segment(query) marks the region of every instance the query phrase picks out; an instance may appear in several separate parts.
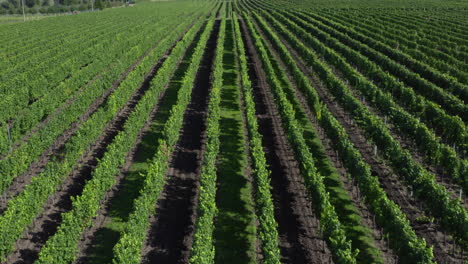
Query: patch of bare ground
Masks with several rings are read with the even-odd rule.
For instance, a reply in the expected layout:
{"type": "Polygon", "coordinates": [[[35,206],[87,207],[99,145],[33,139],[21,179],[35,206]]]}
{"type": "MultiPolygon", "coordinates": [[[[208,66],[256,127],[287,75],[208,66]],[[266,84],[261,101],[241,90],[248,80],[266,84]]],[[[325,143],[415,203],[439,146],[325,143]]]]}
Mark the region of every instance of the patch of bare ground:
{"type": "Polygon", "coordinates": [[[356,184],[350,177],[348,171],[343,165],[337,153],[333,148],[333,144],[326,134],[322,127],[320,126],[316,117],[311,111],[304,96],[297,87],[293,78],[281,58],[272,44],[258,25],[254,23],[259,33],[265,41],[276,60],[285,71],[288,78],[293,87],[292,91],[299,102],[309,121],[325,149],[328,158],[336,169],[341,177],[340,178],[344,188],[348,194],[354,207],[358,208],[357,212],[361,218],[361,224],[370,229],[376,246],[383,254],[384,263],[397,263],[397,257],[383,238],[383,235],[380,228],[375,223],[373,214],[369,210],[360,194],[356,184]]]}
{"type": "Polygon", "coordinates": [[[180,136],[170,160],[167,176],[167,181],[162,194],[157,203],[156,208],[157,214],[152,216],[150,220],[151,224],[144,247],[142,251],[143,263],[188,263],[193,237],[199,188],[199,178],[202,160],[205,149],[205,139],[206,121],[209,93],[211,89],[212,68],[220,24],[220,20],[216,20],[205,48],[204,54],[195,79],[191,100],[184,114],[183,123],[180,136]]]}
{"type": "MultiPolygon", "coordinates": [[[[39,251],[46,242],[48,238],[55,234],[61,222],[61,215],[66,212],[72,209],[72,204],[71,197],[80,195],[86,183],[90,178],[92,173],[99,161],[104,156],[108,146],[122,129],[130,114],[136,106],[139,101],[149,88],[150,82],[161,66],[166,57],[164,55],[151,69],[145,76],[144,80],[140,86],[133,94],[131,98],[121,110],[117,114],[115,118],[108,124],[99,138],[80,159],[72,172],[53,195],[50,196],[42,213],[35,219],[33,223],[15,245],[15,249],[13,253],[8,256],[6,263],[32,263],[37,259],[39,251]]],[[[127,74],[140,62],[142,57],[124,74],[127,74]]],[[[111,90],[115,89],[119,85],[115,85],[111,90]]],[[[122,178],[119,174],[118,181],[122,178]]],[[[100,98],[104,101],[106,98],[100,98]]]]}
{"type": "MultiPolygon", "coordinates": [[[[382,188],[386,191],[389,198],[400,206],[401,210],[405,213],[417,235],[426,240],[428,246],[433,246],[435,260],[440,263],[464,263],[456,246],[452,237],[441,231],[441,227],[437,223],[423,220],[427,217],[423,210],[423,205],[412,196],[410,191],[399,179],[398,175],[377,155],[375,155],[374,148],[367,140],[364,136],[364,132],[356,125],[349,113],[343,109],[329,92],[325,84],[318,78],[316,73],[306,65],[302,59],[293,48],[292,49],[286,40],[282,39],[283,44],[288,48],[301,69],[310,79],[317,91],[321,99],[327,106],[330,111],[345,129],[347,131],[351,141],[360,152],[364,159],[371,167],[373,175],[378,177],[382,188]]],[[[387,241],[390,247],[392,247],[392,241],[387,241]]],[[[359,192],[357,185],[352,187],[359,192]]]]}
{"type": "Polygon", "coordinates": [[[278,224],[279,239],[282,262],[287,263],[332,263],[332,256],[324,240],[319,233],[320,226],[319,221],[312,210],[311,203],[308,199],[307,192],[291,147],[282,128],[281,120],[263,70],[261,62],[253,44],[251,37],[247,31],[244,21],[240,20],[242,36],[247,48],[246,55],[248,60],[249,74],[254,90],[254,98],[256,105],[256,113],[262,138],[264,149],[271,174],[272,193],[275,209],[275,217],[278,224]]]}

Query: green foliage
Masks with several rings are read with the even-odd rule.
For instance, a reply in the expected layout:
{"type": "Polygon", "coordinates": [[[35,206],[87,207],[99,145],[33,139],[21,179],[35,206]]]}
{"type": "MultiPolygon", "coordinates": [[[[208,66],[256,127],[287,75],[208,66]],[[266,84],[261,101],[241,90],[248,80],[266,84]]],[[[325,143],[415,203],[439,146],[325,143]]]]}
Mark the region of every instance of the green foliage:
{"type": "MultiPolygon", "coordinates": [[[[120,171],[120,167],[124,165],[126,153],[131,149],[141,129],[147,120],[152,110],[156,105],[169,80],[167,76],[171,76],[170,72],[164,71],[166,68],[162,71],[158,71],[157,75],[153,80],[150,88],[139,102],[124,125],[124,129],[117,135],[112,143],[108,147],[106,152],[93,173],[91,180],[87,182],[81,195],[77,197],[73,200],[73,210],[62,215],[63,220],[59,229],[50,240],[49,239],[40,252],[38,263],[72,263],[76,257],[77,246],[79,238],[84,228],[92,223],[92,217],[97,216],[101,200],[104,195],[115,183],[115,175],[120,171]],[[160,82],[160,75],[164,76],[165,81],[160,82]]],[[[171,34],[174,39],[180,34],[180,31],[175,31],[171,34]]],[[[168,41],[166,46],[160,46],[163,50],[168,48],[173,42],[168,41]]]]}
{"type": "MultiPolygon", "coordinates": [[[[461,184],[467,191],[468,187],[467,176],[468,163],[457,156],[456,152],[450,147],[443,143],[422,123],[418,119],[399,107],[389,94],[383,92],[378,88],[399,89],[393,94],[401,94],[397,100],[415,99],[411,88],[406,88],[393,77],[384,71],[377,65],[355,51],[338,42],[329,35],[316,28],[297,17],[286,15],[295,21],[299,21],[300,25],[314,33],[316,37],[333,47],[335,51],[340,51],[356,64],[360,66],[361,71],[365,72],[367,76],[374,79],[381,85],[378,87],[365,78],[339,55],[329,48],[317,41],[313,41],[309,38],[311,45],[344,74],[351,84],[361,92],[370,104],[382,111],[397,128],[414,140],[419,151],[425,155],[427,161],[437,167],[443,168],[452,177],[454,181],[461,184]]],[[[464,152],[468,143],[468,137],[464,123],[459,117],[453,117],[446,114],[434,103],[421,102],[419,106],[415,105],[416,101],[411,100],[407,104],[417,108],[417,112],[428,111],[424,115],[432,121],[437,127],[443,131],[450,143],[455,144],[464,152]]]]}
{"type": "MultiPolygon", "coordinates": [[[[42,210],[44,204],[49,196],[54,193],[63,180],[67,177],[74,167],[74,163],[83,155],[90,145],[95,142],[106,125],[126,103],[134,91],[144,79],[144,75],[174,42],[189,24],[191,20],[187,19],[184,23],[179,24],[169,35],[165,34],[157,48],[151,51],[126,78],[109,98],[104,106],[100,108],[87,120],[81,125],[76,134],[65,145],[66,152],[61,158],[48,163],[42,173],[33,178],[32,182],[25,187],[24,191],[9,201],[7,209],[0,218],[0,255],[3,260],[11,251],[14,243],[33,220],[42,210]]],[[[122,131],[116,139],[114,148],[110,146],[105,156],[105,162],[93,174],[96,179],[92,181],[101,187],[87,191],[91,197],[89,201],[94,203],[87,204],[88,200],[76,200],[77,207],[70,213],[64,214],[70,217],[70,222],[64,221],[56,236],[51,239],[45,247],[50,249],[42,251],[43,258],[47,260],[46,263],[58,263],[48,261],[57,261],[64,264],[62,257],[68,260],[73,258],[73,253],[76,249],[76,244],[82,229],[89,224],[91,217],[96,214],[100,198],[99,194],[105,192],[104,186],[112,186],[113,176],[118,168],[115,164],[120,164],[129,146],[136,130],[129,124],[127,130],[122,131]],[[81,204],[88,206],[86,212],[82,211],[81,204]],[[69,247],[59,246],[66,241],[69,247]],[[80,221],[84,224],[76,225],[75,221],[80,221]],[[75,243],[75,247],[71,247],[71,243],[75,243]],[[61,250],[67,250],[64,254],[61,250]]],[[[145,100],[141,101],[141,105],[136,108],[128,122],[130,124],[140,121],[146,116],[140,112],[152,105],[148,101],[156,95],[158,90],[145,94],[145,100]]],[[[131,65],[134,59],[130,57],[127,63],[131,65]]],[[[141,56],[141,52],[134,54],[137,58],[141,56]]],[[[85,187],[86,191],[91,187],[85,187]]]]}
{"type": "MultiPolygon", "coordinates": [[[[152,16],[155,9],[151,8],[139,19],[120,19],[135,17],[141,10],[131,12],[126,10],[105,16],[105,20],[117,20],[116,24],[108,22],[91,29],[89,33],[83,34],[76,31],[68,33],[69,25],[73,27],[85,22],[81,18],[67,25],[57,33],[63,35],[65,31],[68,37],[52,41],[43,46],[34,47],[37,43],[24,43],[33,45],[17,51],[21,55],[39,54],[22,61],[22,56],[12,57],[5,63],[7,67],[0,90],[5,93],[0,98],[0,151],[2,158],[0,162],[0,191],[4,191],[18,175],[24,173],[32,162],[36,161],[43,152],[86,111],[95,100],[102,96],[114,85],[118,84],[122,74],[148,50],[156,45],[155,41],[160,40],[167,34],[167,28],[173,27],[173,17],[181,12],[185,15],[192,11],[191,7],[183,8],[179,5],[164,8],[170,14],[163,15],[164,19],[152,16]],[[21,139],[37,128],[25,143],[21,139]],[[57,44],[65,40],[69,45],[67,49],[57,44]],[[129,34],[134,30],[141,30],[141,34],[129,34]],[[49,117],[48,122],[41,126],[40,122],[49,117]],[[15,144],[19,145],[10,152],[10,146],[15,144]],[[14,75],[14,71],[21,71],[22,75],[14,75]],[[160,26],[155,30],[153,26],[155,22],[160,26]],[[36,72],[44,72],[43,77],[36,72]],[[30,63],[38,66],[31,67],[30,63]],[[30,98],[24,94],[31,94],[30,98]],[[6,123],[10,119],[10,126],[6,123]]],[[[95,14],[88,14],[83,18],[92,24],[100,21],[95,14]]],[[[47,26],[52,25],[47,21],[40,21],[40,25],[47,26]]],[[[13,34],[9,29],[6,34],[13,34]]],[[[38,28],[30,27],[33,31],[38,28]]],[[[5,51],[9,51],[6,44],[5,51]]]]}

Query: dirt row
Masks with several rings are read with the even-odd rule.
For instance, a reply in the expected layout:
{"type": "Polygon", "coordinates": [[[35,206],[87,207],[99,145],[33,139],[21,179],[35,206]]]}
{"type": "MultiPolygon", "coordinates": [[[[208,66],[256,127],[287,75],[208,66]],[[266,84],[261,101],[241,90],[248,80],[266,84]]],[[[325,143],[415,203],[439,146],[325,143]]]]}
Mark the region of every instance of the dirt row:
{"type": "Polygon", "coordinates": [[[246,54],[248,61],[249,73],[254,89],[254,98],[256,105],[256,113],[267,161],[271,175],[272,192],[275,209],[275,217],[278,225],[280,248],[283,263],[332,263],[331,253],[319,232],[320,226],[319,221],[312,209],[303,180],[300,174],[299,166],[294,157],[292,148],[289,144],[282,126],[281,119],[259,58],[252,41],[251,37],[248,33],[244,21],[240,20],[242,36],[247,48],[246,54]]]}
{"type": "MultiPolygon", "coordinates": [[[[89,150],[78,162],[70,176],[63,182],[56,193],[49,198],[43,211],[34,221],[31,227],[27,230],[22,238],[18,240],[15,246],[15,250],[8,258],[6,263],[32,263],[36,260],[41,247],[46,243],[47,239],[55,233],[61,222],[61,214],[72,209],[71,197],[80,195],[87,180],[89,180],[94,169],[107,150],[108,145],[112,142],[115,136],[122,130],[124,125],[130,114],[145,93],[149,89],[151,79],[155,76],[165,59],[185,33],[184,31],[177,41],[155,65],[151,69],[145,76],[144,80],[138,89],[136,89],[131,98],[111,122],[106,127],[100,137],[94,144],[90,146],[89,150]]],[[[122,75],[127,75],[131,70],[135,68],[148,53],[145,53],[140,59],[131,66],[129,70],[122,75]]],[[[115,85],[108,91],[109,95],[119,85],[115,85]]],[[[94,110],[95,111],[100,106],[96,105],[94,110]]],[[[107,98],[100,98],[103,102],[107,98]]],[[[118,181],[122,180],[119,176],[118,181]]],[[[116,83],[122,80],[121,78],[116,83]]]]}
{"type": "MultiPolygon", "coordinates": [[[[462,263],[459,254],[454,253],[454,242],[452,238],[440,231],[441,227],[435,223],[428,221],[424,221],[428,218],[424,213],[422,204],[413,197],[410,190],[400,181],[397,175],[379,156],[374,154],[374,148],[367,140],[364,136],[364,132],[356,125],[350,114],[343,109],[329,92],[326,86],[321,80],[317,78],[318,75],[309,68],[293,48],[282,38],[283,44],[287,47],[295,59],[301,69],[309,78],[316,89],[321,99],[327,106],[330,111],[345,129],[350,137],[351,141],[360,152],[364,159],[371,167],[373,175],[378,177],[382,188],[386,191],[389,198],[400,206],[403,212],[406,214],[418,236],[424,238],[429,246],[434,246],[434,253],[436,261],[443,263],[462,263]]],[[[356,186],[352,188],[359,189],[356,186]]],[[[391,241],[389,241],[391,247],[391,241]]]]}

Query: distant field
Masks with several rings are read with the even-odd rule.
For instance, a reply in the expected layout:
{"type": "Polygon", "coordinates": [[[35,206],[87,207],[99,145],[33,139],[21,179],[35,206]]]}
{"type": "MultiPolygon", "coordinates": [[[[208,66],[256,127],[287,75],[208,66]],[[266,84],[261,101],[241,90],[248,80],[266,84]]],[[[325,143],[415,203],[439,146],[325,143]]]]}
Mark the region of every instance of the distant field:
{"type": "MultiPolygon", "coordinates": [[[[23,16],[21,15],[3,15],[5,16],[0,16],[0,24],[7,24],[12,23],[23,22],[24,20],[23,16]]],[[[50,18],[48,17],[59,16],[57,15],[35,15],[27,14],[26,17],[26,21],[29,21],[40,20],[44,18],[50,18]]]]}
{"type": "Polygon", "coordinates": [[[126,7],[62,16],[29,16],[26,24],[21,16],[0,16],[0,239],[0,263],[77,264],[193,263],[200,264],[311,263],[378,264],[382,263],[467,264],[468,258],[468,5],[467,1],[406,0],[300,0],[166,1],[151,0],[126,7]]]}
{"type": "MultiPolygon", "coordinates": [[[[21,22],[24,20],[23,16],[19,16],[14,15],[16,16],[0,16],[0,24],[13,23],[17,22],[21,22]]],[[[47,16],[29,16],[26,18],[29,22],[29,20],[36,20],[41,19],[47,16]]]]}
{"type": "Polygon", "coordinates": [[[422,9],[435,8],[439,9],[444,8],[452,8],[462,9],[466,12],[467,11],[468,1],[464,0],[443,0],[445,1],[437,0],[357,0],[331,0],[333,1],[325,0],[290,0],[288,1],[282,0],[278,2],[281,5],[285,5],[288,3],[293,3],[296,9],[298,7],[323,8],[405,8],[422,9]]]}

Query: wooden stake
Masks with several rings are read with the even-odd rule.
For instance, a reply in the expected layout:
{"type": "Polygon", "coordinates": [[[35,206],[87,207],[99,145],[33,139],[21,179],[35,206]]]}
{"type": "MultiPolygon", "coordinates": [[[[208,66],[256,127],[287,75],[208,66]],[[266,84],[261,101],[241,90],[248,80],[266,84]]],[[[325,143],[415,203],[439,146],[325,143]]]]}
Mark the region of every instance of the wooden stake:
{"type": "Polygon", "coordinates": [[[12,152],[12,143],[11,136],[11,132],[10,121],[7,126],[8,128],[8,139],[10,148],[10,152],[12,152]]]}

